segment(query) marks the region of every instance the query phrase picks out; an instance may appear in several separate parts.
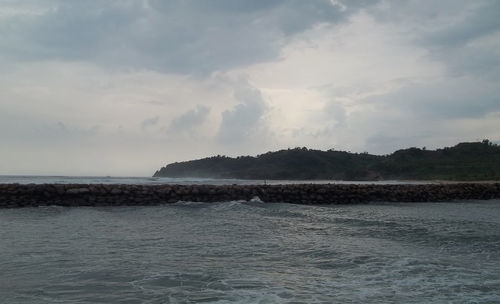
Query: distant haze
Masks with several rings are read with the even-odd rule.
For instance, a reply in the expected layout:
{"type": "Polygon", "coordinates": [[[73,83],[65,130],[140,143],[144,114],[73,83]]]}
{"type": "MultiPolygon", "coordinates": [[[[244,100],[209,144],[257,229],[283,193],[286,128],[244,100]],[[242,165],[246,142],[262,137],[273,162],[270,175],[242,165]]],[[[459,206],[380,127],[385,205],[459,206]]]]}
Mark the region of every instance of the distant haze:
{"type": "Polygon", "coordinates": [[[296,1],[258,0],[186,1],[140,0],[134,1],[0,0],[0,174],[75,175],[118,175],[148,176],[167,163],[217,155],[250,155],[291,147],[302,147],[382,154],[410,146],[435,148],[488,138],[496,142],[500,137],[500,1],[474,1],[326,0],[296,1]]]}

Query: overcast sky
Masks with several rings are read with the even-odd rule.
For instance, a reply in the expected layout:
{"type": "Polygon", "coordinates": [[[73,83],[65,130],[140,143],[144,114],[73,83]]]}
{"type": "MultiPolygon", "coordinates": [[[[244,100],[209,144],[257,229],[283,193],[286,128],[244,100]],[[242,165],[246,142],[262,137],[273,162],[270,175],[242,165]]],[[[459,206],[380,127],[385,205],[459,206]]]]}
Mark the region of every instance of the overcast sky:
{"type": "Polygon", "coordinates": [[[318,149],[333,149],[384,154],[409,146],[433,148],[486,138],[500,140],[500,1],[467,0],[413,1],[313,0],[309,1],[247,0],[180,1],[138,0],[107,1],[103,0],[0,0],[0,174],[124,175],[149,176],[166,163],[216,155],[255,155],[266,151],[301,146],[318,149]]]}

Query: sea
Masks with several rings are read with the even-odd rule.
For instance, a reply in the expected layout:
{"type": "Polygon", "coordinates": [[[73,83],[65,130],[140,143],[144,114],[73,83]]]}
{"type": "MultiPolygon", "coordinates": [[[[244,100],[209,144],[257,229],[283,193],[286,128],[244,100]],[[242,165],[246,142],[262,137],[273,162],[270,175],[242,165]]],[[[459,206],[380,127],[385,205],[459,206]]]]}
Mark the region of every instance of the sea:
{"type": "MultiPolygon", "coordinates": [[[[500,200],[429,203],[381,203],[361,205],[296,205],[285,202],[269,204],[256,199],[218,203],[184,202],[158,206],[110,207],[69,207],[49,206],[34,208],[0,209],[0,303],[295,303],[500,303],[500,200]]],[[[270,183],[265,181],[92,177],[3,177],[0,183],[82,183],[155,184],[163,183],[220,184],[270,183]]],[[[272,183],[294,183],[298,181],[274,181],[272,183]]],[[[385,183],[407,183],[402,180],[385,183]]]]}

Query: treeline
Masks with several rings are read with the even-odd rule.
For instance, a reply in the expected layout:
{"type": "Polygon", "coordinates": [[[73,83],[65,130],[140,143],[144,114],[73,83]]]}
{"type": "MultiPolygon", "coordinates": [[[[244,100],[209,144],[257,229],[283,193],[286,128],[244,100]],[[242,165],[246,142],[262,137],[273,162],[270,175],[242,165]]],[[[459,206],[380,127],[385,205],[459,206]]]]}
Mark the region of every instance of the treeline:
{"type": "Polygon", "coordinates": [[[325,151],[302,148],[297,148],[265,153],[255,157],[249,156],[242,156],[234,158],[223,156],[217,156],[196,160],[169,164],[156,172],[154,177],[190,177],[213,178],[260,179],[316,180],[321,179],[346,180],[378,180],[399,179],[422,180],[500,180],[500,147],[486,139],[481,142],[472,142],[460,143],[452,147],[434,150],[428,150],[414,147],[397,151],[389,155],[374,155],[366,153],[353,153],[342,151],[329,150],[325,151]]]}

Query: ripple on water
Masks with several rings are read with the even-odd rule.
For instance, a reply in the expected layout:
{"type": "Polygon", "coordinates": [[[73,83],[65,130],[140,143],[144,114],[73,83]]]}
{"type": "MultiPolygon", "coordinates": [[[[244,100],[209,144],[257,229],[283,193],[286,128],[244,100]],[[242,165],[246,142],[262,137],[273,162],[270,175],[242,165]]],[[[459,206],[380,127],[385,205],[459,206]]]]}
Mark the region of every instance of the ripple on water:
{"type": "Polygon", "coordinates": [[[240,201],[212,204],[181,202],[172,205],[149,207],[64,208],[52,207],[0,210],[0,297],[6,303],[321,303],[450,303],[499,303],[500,279],[500,215],[497,211],[499,201],[437,204],[395,204],[355,206],[304,206],[240,201]]]}

